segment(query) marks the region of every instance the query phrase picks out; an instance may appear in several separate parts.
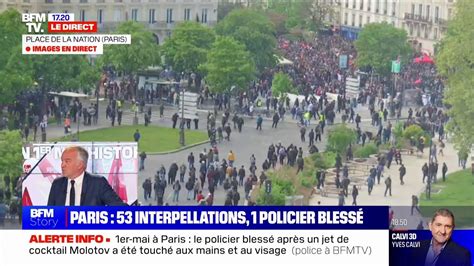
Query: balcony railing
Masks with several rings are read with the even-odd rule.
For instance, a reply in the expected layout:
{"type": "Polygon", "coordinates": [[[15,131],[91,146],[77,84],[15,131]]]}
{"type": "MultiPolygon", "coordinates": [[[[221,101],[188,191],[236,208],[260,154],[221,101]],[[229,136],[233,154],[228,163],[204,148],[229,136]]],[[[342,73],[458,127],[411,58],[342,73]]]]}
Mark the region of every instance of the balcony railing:
{"type": "Polygon", "coordinates": [[[437,19],[437,23],[442,26],[447,26],[447,21],[446,19],[438,18],[437,19]]]}
{"type": "Polygon", "coordinates": [[[406,20],[419,22],[431,24],[433,23],[431,18],[429,17],[418,15],[417,14],[405,13],[404,15],[404,19],[406,20]]]}

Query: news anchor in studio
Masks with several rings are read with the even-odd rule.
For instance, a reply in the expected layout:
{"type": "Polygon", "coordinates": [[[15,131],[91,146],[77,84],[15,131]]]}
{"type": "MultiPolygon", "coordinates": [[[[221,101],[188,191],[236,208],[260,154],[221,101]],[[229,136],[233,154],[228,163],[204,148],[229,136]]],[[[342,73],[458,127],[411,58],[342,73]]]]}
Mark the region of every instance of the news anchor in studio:
{"type": "Polygon", "coordinates": [[[62,176],[54,180],[51,187],[48,200],[48,206],[126,206],[127,204],[122,201],[103,176],[93,175],[86,172],[88,157],[88,153],[84,148],[77,146],[71,146],[64,150],[61,157],[61,162],[62,176]]]}
{"type": "Polygon", "coordinates": [[[432,239],[421,242],[420,248],[417,248],[413,255],[412,266],[472,266],[471,261],[471,254],[467,249],[454,242],[451,238],[455,225],[455,221],[453,213],[447,209],[440,209],[435,212],[429,225],[430,230],[432,234],[432,239]]]}

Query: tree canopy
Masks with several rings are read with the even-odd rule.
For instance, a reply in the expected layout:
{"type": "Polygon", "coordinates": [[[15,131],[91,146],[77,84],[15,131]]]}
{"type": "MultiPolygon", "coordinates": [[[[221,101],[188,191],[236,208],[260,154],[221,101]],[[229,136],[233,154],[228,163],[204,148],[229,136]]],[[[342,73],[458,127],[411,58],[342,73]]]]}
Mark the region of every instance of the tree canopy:
{"type": "Polygon", "coordinates": [[[165,56],[167,64],[172,66],[176,72],[182,72],[186,71],[195,72],[200,64],[206,61],[207,52],[209,51],[215,39],[215,34],[213,30],[197,22],[185,22],[178,25],[173,32],[170,38],[166,40],[163,46],[163,52],[165,56]]]}
{"type": "Polygon", "coordinates": [[[286,74],[281,72],[279,72],[274,75],[272,83],[272,92],[275,97],[279,97],[287,93],[293,92],[294,90],[293,82],[290,77],[286,74]]]}
{"type": "Polygon", "coordinates": [[[276,42],[275,31],[273,25],[267,17],[260,11],[248,9],[238,9],[231,12],[220,22],[216,26],[216,31],[219,35],[230,36],[236,40],[244,44],[247,49],[250,53],[251,57],[254,61],[258,71],[262,71],[267,67],[272,67],[277,63],[274,55],[276,47],[276,42]]]}
{"type": "Polygon", "coordinates": [[[26,28],[21,21],[21,14],[17,11],[13,9],[8,9],[0,14],[0,41],[0,69],[0,93],[3,97],[0,97],[0,104],[5,104],[13,101],[14,98],[20,91],[25,89],[33,84],[33,80],[28,71],[21,71],[23,67],[26,63],[25,58],[21,53],[22,38],[22,34],[26,34],[26,28]]]}
{"type": "Polygon", "coordinates": [[[359,35],[359,37],[355,44],[357,55],[356,63],[358,67],[370,67],[378,73],[384,75],[390,74],[391,66],[391,61],[395,60],[399,57],[402,63],[406,62],[411,59],[411,49],[407,41],[407,32],[403,29],[398,29],[391,25],[385,22],[381,23],[372,23],[365,25],[359,35]]]}
{"type": "Polygon", "coordinates": [[[233,85],[240,89],[245,88],[255,77],[255,66],[250,57],[250,53],[246,50],[244,45],[238,42],[231,37],[225,36],[218,36],[207,56],[207,63],[200,65],[200,69],[206,73],[206,82],[210,85],[210,89],[215,92],[229,92],[233,85]]]}
{"type": "Polygon", "coordinates": [[[329,131],[328,140],[326,150],[335,152],[341,154],[345,152],[348,146],[356,141],[357,136],[354,130],[348,127],[344,123],[333,128],[329,131]]]}
{"type": "Polygon", "coordinates": [[[277,26],[278,31],[282,31],[280,26],[281,17],[276,16],[275,13],[279,14],[284,17],[284,23],[287,31],[296,27],[298,28],[317,31],[324,27],[324,21],[327,16],[335,15],[334,7],[330,4],[322,1],[298,1],[276,0],[270,0],[268,4],[268,11],[267,13],[273,22],[277,21],[276,28],[277,26]]]}
{"type": "Polygon", "coordinates": [[[131,45],[104,45],[104,54],[101,58],[102,64],[112,64],[117,70],[122,71],[126,74],[132,74],[137,72],[138,70],[146,68],[152,65],[156,65],[160,63],[159,51],[159,47],[156,42],[152,32],[147,30],[143,25],[133,21],[127,21],[119,25],[114,33],[117,34],[131,34],[131,45]]]}
{"type": "Polygon", "coordinates": [[[449,22],[447,34],[442,41],[440,47],[440,51],[436,58],[436,64],[441,74],[447,78],[447,85],[445,91],[445,101],[450,107],[448,113],[451,118],[447,128],[453,133],[453,140],[458,150],[469,149],[474,144],[474,92],[473,88],[474,84],[474,36],[472,33],[472,25],[474,25],[474,6],[470,0],[458,0],[455,7],[455,12],[456,16],[449,22]]]}
{"type": "Polygon", "coordinates": [[[0,133],[0,152],[2,152],[2,156],[0,156],[0,173],[3,175],[8,175],[11,177],[15,177],[20,175],[22,171],[23,157],[21,152],[22,144],[22,139],[19,131],[17,130],[13,131],[3,130],[0,133]]]}

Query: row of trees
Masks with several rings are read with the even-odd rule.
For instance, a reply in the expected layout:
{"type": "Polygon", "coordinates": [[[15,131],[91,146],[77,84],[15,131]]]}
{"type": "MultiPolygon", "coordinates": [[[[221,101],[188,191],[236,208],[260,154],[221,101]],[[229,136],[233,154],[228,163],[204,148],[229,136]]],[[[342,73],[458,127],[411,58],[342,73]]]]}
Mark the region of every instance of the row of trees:
{"type": "Polygon", "coordinates": [[[179,24],[170,38],[166,40],[163,46],[163,54],[166,59],[166,64],[172,66],[176,72],[190,72],[203,74],[212,91],[219,92],[227,92],[234,86],[239,89],[244,88],[254,79],[257,74],[262,72],[265,68],[274,66],[276,62],[274,55],[276,46],[276,41],[274,27],[268,18],[258,11],[249,9],[236,9],[231,12],[212,29],[195,22],[186,22],[179,24]]]}

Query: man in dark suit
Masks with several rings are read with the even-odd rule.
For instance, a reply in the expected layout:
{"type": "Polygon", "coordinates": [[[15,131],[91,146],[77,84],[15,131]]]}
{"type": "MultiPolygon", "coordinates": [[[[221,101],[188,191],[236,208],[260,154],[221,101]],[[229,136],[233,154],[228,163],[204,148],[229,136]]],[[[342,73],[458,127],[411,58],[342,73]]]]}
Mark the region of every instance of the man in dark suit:
{"type": "Polygon", "coordinates": [[[127,204],[122,201],[115,192],[104,177],[90,174],[86,172],[88,157],[88,153],[84,148],[77,146],[73,146],[65,149],[61,157],[61,167],[63,176],[54,180],[49,195],[47,206],[126,206],[127,204]]]}
{"type": "Polygon", "coordinates": [[[409,265],[416,266],[472,266],[471,261],[471,254],[468,250],[451,240],[452,233],[455,226],[455,221],[453,213],[446,209],[441,209],[436,211],[429,225],[429,227],[432,233],[432,240],[422,241],[419,248],[416,249],[412,257],[412,263],[409,265]]]}

